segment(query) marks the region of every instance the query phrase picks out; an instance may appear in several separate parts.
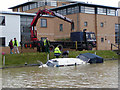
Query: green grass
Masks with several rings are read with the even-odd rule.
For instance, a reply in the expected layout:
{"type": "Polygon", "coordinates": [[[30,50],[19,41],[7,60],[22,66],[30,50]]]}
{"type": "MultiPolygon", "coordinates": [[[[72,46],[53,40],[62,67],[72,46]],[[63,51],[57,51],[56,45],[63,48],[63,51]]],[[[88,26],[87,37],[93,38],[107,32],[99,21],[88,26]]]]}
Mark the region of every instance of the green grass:
{"type": "MultiPolygon", "coordinates": [[[[28,53],[14,54],[8,54],[4,55],[5,57],[5,66],[20,66],[25,64],[26,61],[27,63],[28,64],[38,64],[37,60],[42,61],[40,62],[46,63],[47,61],[47,54],[42,52],[40,53],[28,53]]],[[[116,53],[112,51],[70,51],[69,53],[69,57],[72,58],[74,58],[78,55],[84,53],[93,53],[94,54],[96,52],[96,54],[104,58],[118,58],[118,54],[117,56],[116,53]]],[[[50,59],[55,58],[54,54],[52,51],[50,54],[50,59]]],[[[3,57],[2,55],[2,59],[3,61],[3,57]]]]}

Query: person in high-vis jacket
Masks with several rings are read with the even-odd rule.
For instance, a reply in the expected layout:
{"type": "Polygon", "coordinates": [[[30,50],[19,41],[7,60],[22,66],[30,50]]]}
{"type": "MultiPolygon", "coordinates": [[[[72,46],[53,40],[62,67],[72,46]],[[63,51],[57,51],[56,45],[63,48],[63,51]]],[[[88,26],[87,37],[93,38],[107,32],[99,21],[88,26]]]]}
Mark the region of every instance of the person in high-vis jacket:
{"type": "Polygon", "coordinates": [[[60,58],[59,57],[61,54],[61,52],[59,48],[57,46],[54,50],[54,56],[56,56],[56,58],[60,58]]]}
{"type": "Polygon", "coordinates": [[[16,38],[14,38],[13,45],[14,49],[14,53],[16,53],[16,50],[19,55],[18,43],[18,40],[17,42],[16,38]]]}
{"type": "Polygon", "coordinates": [[[45,52],[48,53],[50,53],[49,47],[50,45],[50,43],[47,37],[44,41],[45,52]]]}

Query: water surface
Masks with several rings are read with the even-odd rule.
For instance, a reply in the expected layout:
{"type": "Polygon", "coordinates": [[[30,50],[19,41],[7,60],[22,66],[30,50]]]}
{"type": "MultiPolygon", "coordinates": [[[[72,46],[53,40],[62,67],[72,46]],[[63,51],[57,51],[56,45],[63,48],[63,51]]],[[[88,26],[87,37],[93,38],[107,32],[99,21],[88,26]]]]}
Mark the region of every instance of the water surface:
{"type": "Polygon", "coordinates": [[[74,66],[70,66],[55,68],[47,68],[29,67],[15,68],[3,69],[2,74],[2,87],[5,88],[118,88],[118,60],[114,60],[116,61],[106,61],[102,64],[94,64],[84,65],[74,66]]]}

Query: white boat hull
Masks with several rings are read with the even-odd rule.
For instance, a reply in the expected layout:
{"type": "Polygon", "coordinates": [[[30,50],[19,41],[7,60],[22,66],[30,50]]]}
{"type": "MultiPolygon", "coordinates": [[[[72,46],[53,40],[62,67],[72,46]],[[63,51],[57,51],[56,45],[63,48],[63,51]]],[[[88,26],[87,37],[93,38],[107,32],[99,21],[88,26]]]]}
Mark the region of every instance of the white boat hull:
{"type": "Polygon", "coordinates": [[[46,66],[51,67],[56,67],[69,66],[74,66],[84,64],[86,64],[86,62],[78,58],[57,58],[49,60],[48,60],[46,64],[44,64],[41,66],[39,67],[48,67],[46,66]]]}

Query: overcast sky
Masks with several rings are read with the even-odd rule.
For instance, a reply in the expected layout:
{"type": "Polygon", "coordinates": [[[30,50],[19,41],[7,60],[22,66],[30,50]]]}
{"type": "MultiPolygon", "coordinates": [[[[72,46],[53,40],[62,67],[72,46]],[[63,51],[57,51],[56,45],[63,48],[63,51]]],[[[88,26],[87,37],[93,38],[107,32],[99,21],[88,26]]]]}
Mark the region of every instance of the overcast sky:
{"type": "MultiPolygon", "coordinates": [[[[30,0],[2,0],[0,4],[0,12],[1,10],[4,11],[12,11],[7,8],[11,7],[16,6],[16,5],[24,3],[28,1],[32,1],[30,0]]],[[[98,4],[108,6],[118,7],[118,1],[120,1],[120,0],[79,0],[77,1],[89,2],[87,3],[98,4]]]]}

